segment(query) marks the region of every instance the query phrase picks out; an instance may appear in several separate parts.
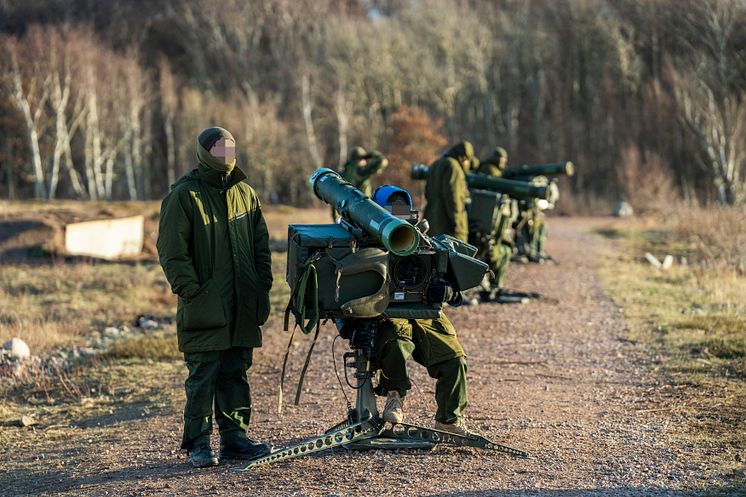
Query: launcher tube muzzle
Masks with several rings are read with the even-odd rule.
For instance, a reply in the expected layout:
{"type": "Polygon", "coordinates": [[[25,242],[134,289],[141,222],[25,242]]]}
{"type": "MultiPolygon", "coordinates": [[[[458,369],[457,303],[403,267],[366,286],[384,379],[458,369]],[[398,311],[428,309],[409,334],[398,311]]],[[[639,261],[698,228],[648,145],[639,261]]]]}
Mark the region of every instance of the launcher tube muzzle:
{"type": "Polygon", "coordinates": [[[333,206],[341,215],[381,241],[385,248],[396,255],[403,256],[409,255],[415,251],[419,244],[419,234],[414,226],[403,220],[396,217],[364,195],[361,191],[345,180],[336,172],[327,168],[319,168],[310,176],[310,185],[316,196],[325,202],[333,206]]]}

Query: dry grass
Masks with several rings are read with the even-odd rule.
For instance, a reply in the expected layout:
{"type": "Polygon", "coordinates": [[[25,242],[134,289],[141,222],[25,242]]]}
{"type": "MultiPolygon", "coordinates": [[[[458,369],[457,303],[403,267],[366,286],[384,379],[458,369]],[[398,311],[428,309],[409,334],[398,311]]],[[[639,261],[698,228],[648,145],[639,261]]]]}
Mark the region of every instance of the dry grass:
{"type": "Polygon", "coordinates": [[[602,234],[616,239],[616,245],[622,251],[613,255],[604,272],[608,288],[629,317],[644,324],[655,332],[659,342],[678,367],[689,370],[708,369],[719,374],[736,374],[746,379],[746,278],[738,265],[746,255],[746,248],[738,246],[738,238],[746,236],[746,220],[740,219],[735,209],[680,209],[662,218],[647,218],[620,225],[602,234]],[[677,262],[668,271],[656,270],[641,258],[645,252],[651,252],[661,260],[666,254],[674,255],[677,262]]]}
{"type": "MultiPolygon", "coordinates": [[[[703,209],[694,205],[684,206],[671,212],[669,220],[675,238],[688,244],[692,249],[695,260],[704,271],[713,271],[722,277],[733,280],[731,273],[741,276],[746,276],[746,210],[743,206],[735,207],[718,207],[703,209]]],[[[725,283],[730,285],[730,280],[725,283]]]]}
{"type": "Polygon", "coordinates": [[[282,205],[264,205],[262,208],[265,219],[267,223],[271,239],[283,241],[287,239],[287,228],[288,224],[324,224],[332,222],[330,208],[319,208],[299,209],[282,205]]]}
{"type": "MultiPolygon", "coordinates": [[[[175,393],[163,385],[172,383],[172,378],[179,374],[183,365],[178,361],[155,361],[148,359],[124,359],[110,360],[99,357],[94,362],[54,376],[46,376],[17,383],[3,392],[3,402],[0,406],[0,425],[15,425],[22,416],[31,416],[43,430],[53,426],[65,426],[105,415],[117,416],[128,404],[139,404],[151,409],[168,407],[173,404],[170,399],[175,393]]],[[[0,430],[0,437],[13,433],[0,430]]]]}
{"type": "Polygon", "coordinates": [[[663,218],[653,217],[618,223],[614,228],[601,233],[614,241],[600,272],[609,293],[624,312],[631,330],[631,337],[649,345],[654,366],[665,381],[682,388],[679,397],[660,401],[673,403],[673,409],[687,417],[688,431],[681,435],[693,440],[703,440],[718,445],[746,446],[746,433],[742,429],[746,400],[746,275],[738,265],[743,259],[745,249],[736,245],[746,231],[746,222],[736,209],[691,209],[681,207],[663,218]],[[662,259],[666,253],[675,255],[677,262],[667,271],[655,269],[641,257],[647,251],[662,259]]]}
{"type": "Polygon", "coordinates": [[[82,338],[94,331],[132,321],[138,314],[171,315],[175,300],[166,285],[160,267],[154,263],[123,264],[119,263],[106,263],[96,264],[77,263],[71,264],[36,265],[3,265],[0,274],[0,342],[16,335],[26,341],[34,354],[44,353],[58,346],[81,342],[82,338]]]}
{"type": "MultiPolygon", "coordinates": [[[[21,264],[0,264],[0,343],[13,336],[19,336],[29,344],[33,354],[44,355],[59,347],[83,343],[90,333],[131,321],[140,314],[174,317],[176,301],[156,259],[132,263],[37,261],[21,264]]],[[[162,375],[171,377],[182,372],[181,359],[172,325],[164,331],[135,336],[115,343],[107,353],[68,371],[51,372],[30,368],[17,382],[4,384],[0,393],[4,400],[0,408],[0,424],[16,424],[22,415],[31,415],[45,426],[49,418],[63,424],[103,416],[115,415],[124,403],[142,403],[155,407],[165,405],[162,375]]],[[[17,215],[28,219],[38,215],[59,217],[60,209],[88,219],[105,208],[116,211],[116,215],[147,214],[157,227],[157,203],[124,204],[125,210],[107,204],[6,202],[3,218],[10,219],[17,215]]],[[[288,223],[326,223],[329,212],[325,209],[300,210],[283,207],[267,206],[265,213],[272,238],[285,239],[288,223]]],[[[285,279],[286,253],[273,253],[273,271],[275,282],[271,295],[273,321],[281,320],[289,294],[285,279]]]]}
{"type": "Polygon", "coordinates": [[[154,216],[157,218],[160,202],[153,201],[123,202],[108,202],[104,201],[86,202],[63,200],[50,201],[46,200],[40,201],[33,200],[23,201],[14,201],[0,200],[0,218],[11,219],[38,216],[46,214],[76,216],[80,219],[91,219],[99,217],[104,218],[113,216],[122,217],[136,215],[143,215],[149,218],[154,216]]]}
{"type": "MultiPolygon", "coordinates": [[[[43,354],[57,347],[82,342],[84,337],[94,331],[132,321],[139,313],[165,317],[174,316],[176,299],[171,293],[160,267],[154,259],[132,263],[77,262],[69,263],[0,264],[0,343],[14,336],[20,337],[28,343],[34,354],[43,354]]],[[[102,215],[123,215],[144,214],[149,219],[151,228],[157,226],[158,202],[117,203],[86,203],[69,202],[0,202],[3,219],[45,217],[55,217],[69,219],[88,219],[102,215]]],[[[320,208],[303,210],[282,206],[265,206],[265,215],[272,239],[282,240],[286,239],[288,223],[329,223],[329,210],[320,208]]],[[[288,292],[285,282],[285,254],[275,253],[273,257],[274,287],[271,295],[275,320],[283,310],[287,302],[288,292]]],[[[122,351],[123,356],[133,355],[122,351]]]]}
{"type": "Polygon", "coordinates": [[[178,344],[175,334],[172,329],[168,333],[160,334],[153,334],[128,338],[113,344],[112,348],[105,354],[110,358],[146,359],[157,360],[163,360],[182,359],[182,354],[178,349],[178,344]]]}

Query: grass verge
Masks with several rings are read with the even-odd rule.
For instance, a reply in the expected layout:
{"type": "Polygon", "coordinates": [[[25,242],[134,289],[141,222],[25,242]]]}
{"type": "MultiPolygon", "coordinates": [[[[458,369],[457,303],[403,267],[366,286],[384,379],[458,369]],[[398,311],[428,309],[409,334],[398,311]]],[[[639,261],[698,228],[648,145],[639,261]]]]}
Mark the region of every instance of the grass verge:
{"type": "MultiPolygon", "coordinates": [[[[667,388],[665,393],[651,394],[652,411],[668,411],[677,419],[683,420],[680,435],[693,443],[704,444],[724,458],[722,472],[732,474],[738,488],[746,488],[743,463],[746,453],[746,306],[746,276],[735,262],[739,257],[732,251],[724,251],[721,258],[710,246],[719,235],[719,226],[691,237],[691,227],[682,229],[686,212],[677,217],[620,221],[598,233],[610,240],[610,248],[599,270],[604,285],[613,300],[624,311],[632,340],[644,343],[650,351],[654,370],[667,388]],[[674,255],[674,265],[667,270],[657,269],[643,258],[647,251],[662,260],[666,254],[674,255]]],[[[702,230],[707,229],[705,223],[698,223],[702,230]]]]}

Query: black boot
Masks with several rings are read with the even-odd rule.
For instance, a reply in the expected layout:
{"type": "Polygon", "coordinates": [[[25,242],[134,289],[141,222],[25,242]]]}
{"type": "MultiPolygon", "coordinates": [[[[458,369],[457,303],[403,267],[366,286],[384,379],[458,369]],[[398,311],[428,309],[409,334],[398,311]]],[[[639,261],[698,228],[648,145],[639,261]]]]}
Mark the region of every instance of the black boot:
{"type": "Polygon", "coordinates": [[[243,439],[238,439],[225,443],[221,441],[220,452],[220,457],[226,459],[235,459],[246,460],[255,459],[266,455],[271,452],[271,447],[267,444],[255,442],[250,439],[247,438],[243,439]]]}
{"type": "Polygon", "coordinates": [[[190,459],[193,466],[199,468],[215,466],[219,465],[219,461],[209,444],[203,444],[190,451],[190,459]]]}

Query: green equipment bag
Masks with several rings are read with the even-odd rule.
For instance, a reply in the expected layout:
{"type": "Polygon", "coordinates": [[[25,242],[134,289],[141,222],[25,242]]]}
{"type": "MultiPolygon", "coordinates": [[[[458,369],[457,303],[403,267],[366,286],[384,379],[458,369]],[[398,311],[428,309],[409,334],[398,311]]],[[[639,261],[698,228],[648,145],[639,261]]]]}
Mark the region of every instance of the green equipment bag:
{"type": "Polygon", "coordinates": [[[368,318],[380,316],[389,304],[388,279],[388,252],[379,247],[361,247],[357,238],[338,224],[322,225],[290,225],[288,233],[288,250],[287,281],[291,291],[290,309],[300,324],[307,319],[317,319],[343,317],[368,318]],[[315,289],[308,287],[308,274],[315,275],[315,289]]]}

